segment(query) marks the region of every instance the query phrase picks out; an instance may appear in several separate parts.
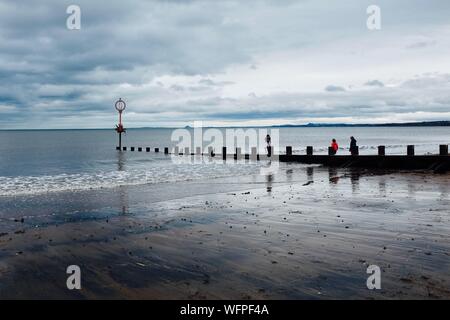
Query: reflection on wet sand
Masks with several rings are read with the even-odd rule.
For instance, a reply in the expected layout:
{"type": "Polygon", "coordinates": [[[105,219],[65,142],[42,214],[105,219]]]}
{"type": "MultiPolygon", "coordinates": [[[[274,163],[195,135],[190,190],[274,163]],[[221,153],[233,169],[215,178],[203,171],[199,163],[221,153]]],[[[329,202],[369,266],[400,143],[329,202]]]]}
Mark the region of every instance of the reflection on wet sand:
{"type": "MultiPolygon", "coordinates": [[[[129,203],[128,202],[128,192],[126,188],[121,187],[118,189],[119,195],[119,199],[120,203],[121,211],[123,215],[128,214],[129,203]]],[[[124,171],[125,169],[125,153],[121,152],[118,152],[118,171],[124,171]]]]}
{"type": "Polygon", "coordinates": [[[308,181],[314,181],[314,167],[310,166],[306,168],[307,178],[308,181]]]}
{"type": "Polygon", "coordinates": [[[329,183],[332,184],[337,184],[339,180],[339,176],[337,174],[337,169],[333,167],[328,167],[328,173],[329,183]]]}
{"type": "Polygon", "coordinates": [[[417,191],[418,186],[417,183],[410,180],[409,180],[407,185],[408,195],[410,198],[414,198],[417,191]]]}
{"type": "Polygon", "coordinates": [[[125,153],[123,152],[118,152],[117,155],[118,171],[125,171],[125,153]]]}
{"type": "Polygon", "coordinates": [[[267,174],[266,177],[266,189],[268,193],[271,193],[272,191],[272,184],[274,179],[274,175],[272,174],[267,174]]]}
{"type": "Polygon", "coordinates": [[[125,215],[129,213],[129,207],[128,190],[127,192],[126,188],[119,188],[119,198],[121,209],[122,214],[125,215]]]}
{"type": "Polygon", "coordinates": [[[352,188],[352,192],[355,193],[359,191],[359,182],[361,175],[362,174],[360,170],[355,168],[350,168],[350,177],[352,188]]]}
{"type": "Polygon", "coordinates": [[[442,183],[438,184],[438,186],[440,193],[440,200],[448,200],[449,196],[449,194],[450,178],[447,178],[447,183],[442,183]]]}
{"type": "Polygon", "coordinates": [[[288,182],[292,182],[293,176],[293,169],[287,169],[286,172],[286,181],[288,182]]]}
{"type": "Polygon", "coordinates": [[[378,180],[378,184],[379,194],[381,197],[386,197],[387,192],[386,185],[386,178],[384,176],[380,176],[378,180]]]}

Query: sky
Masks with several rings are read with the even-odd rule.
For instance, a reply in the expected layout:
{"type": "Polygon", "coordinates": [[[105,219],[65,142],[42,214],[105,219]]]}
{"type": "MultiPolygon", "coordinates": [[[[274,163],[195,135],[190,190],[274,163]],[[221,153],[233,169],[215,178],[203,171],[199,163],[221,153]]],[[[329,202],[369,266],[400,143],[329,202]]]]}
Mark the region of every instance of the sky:
{"type": "Polygon", "coordinates": [[[18,1],[0,0],[0,124],[2,129],[41,128],[113,128],[119,119],[113,103],[120,97],[128,103],[124,116],[124,127],[186,126],[198,121],[211,126],[246,126],[318,123],[372,123],[450,120],[450,0],[245,0],[240,1],[164,0],[133,0],[121,1],[63,0],[18,1]],[[77,4],[81,11],[80,30],[67,29],[67,6],[77,4]],[[369,15],[366,11],[371,4],[380,7],[381,21],[379,30],[370,30],[366,23],[369,15]]]}

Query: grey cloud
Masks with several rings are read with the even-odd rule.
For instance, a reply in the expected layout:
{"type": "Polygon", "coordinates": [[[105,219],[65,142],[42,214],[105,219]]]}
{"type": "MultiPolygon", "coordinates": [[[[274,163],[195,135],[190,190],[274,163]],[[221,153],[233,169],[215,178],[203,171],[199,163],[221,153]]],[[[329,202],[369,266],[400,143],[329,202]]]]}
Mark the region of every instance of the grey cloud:
{"type": "Polygon", "coordinates": [[[200,79],[198,83],[202,85],[209,86],[217,86],[219,87],[233,84],[235,82],[229,81],[214,81],[210,79],[200,79]]]}
{"type": "MultiPolygon", "coordinates": [[[[100,121],[112,119],[111,104],[118,96],[127,96],[131,100],[130,109],[138,115],[152,114],[151,119],[191,119],[193,114],[216,118],[250,109],[258,114],[271,115],[274,119],[280,116],[326,112],[330,115],[356,115],[359,107],[364,113],[389,112],[441,111],[448,102],[448,77],[443,75],[427,75],[406,81],[398,87],[379,90],[381,86],[373,81],[371,93],[361,93],[331,84],[324,89],[330,93],[265,94],[261,88],[251,88],[243,93],[244,98],[232,99],[224,97],[223,93],[241,79],[222,81],[216,79],[231,67],[242,66],[253,74],[266,66],[257,59],[262,55],[315,48],[342,38],[349,39],[362,35],[367,37],[364,21],[366,3],[356,0],[345,6],[321,1],[277,1],[273,0],[227,1],[156,1],[130,0],[126,2],[100,0],[96,1],[77,0],[82,12],[81,31],[68,31],[65,26],[67,1],[42,0],[25,2],[3,1],[0,6],[0,122],[7,127],[51,126],[70,118],[74,126],[82,126],[91,119],[100,121]],[[163,81],[152,81],[160,77],[192,75],[201,79],[196,85],[182,83],[165,86],[163,81]],[[254,89],[259,95],[245,96],[254,89]]],[[[380,0],[384,21],[394,21],[412,32],[420,31],[422,27],[448,25],[449,1],[396,1],[380,0]]],[[[410,48],[433,47],[441,43],[426,40],[412,43],[410,48]]],[[[110,124],[98,121],[98,127],[110,124]]],[[[334,56],[331,52],[327,59],[333,60],[334,56]]]]}
{"type": "Polygon", "coordinates": [[[325,87],[325,91],[332,92],[341,92],[346,91],[345,88],[341,87],[342,86],[328,85],[329,86],[325,87]]]}
{"type": "Polygon", "coordinates": [[[215,84],[215,82],[209,79],[202,79],[198,81],[200,82],[198,83],[209,86],[214,86],[215,84]]]}
{"type": "Polygon", "coordinates": [[[448,86],[449,75],[444,75],[426,76],[420,79],[411,79],[396,87],[383,87],[375,86],[371,91],[363,90],[345,91],[338,95],[324,95],[319,92],[304,94],[281,94],[261,96],[250,95],[245,99],[225,99],[218,97],[207,99],[191,99],[187,105],[198,108],[198,116],[207,119],[243,119],[247,117],[253,119],[265,119],[269,114],[274,120],[290,115],[294,118],[299,117],[305,118],[316,117],[345,117],[349,115],[355,115],[369,122],[377,117],[395,114],[405,114],[425,112],[436,114],[449,112],[450,98],[450,91],[437,96],[434,92],[444,92],[443,89],[448,86]],[[424,92],[415,90],[415,81],[422,83],[428,83],[424,92]],[[424,98],[429,96],[434,98],[424,98]]]}
{"type": "Polygon", "coordinates": [[[186,89],[182,86],[178,85],[174,85],[170,86],[170,89],[176,91],[183,91],[186,89]]]}
{"type": "Polygon", "coordinates": [[[408,49],[418,49],[427,47],[432,46],[436,44],[436,41],[430,40],[428,41],[421,41],[410,44],[405,47],[408,49]]]}
{"type": "Polygon", "coordinates": [[[365,86],[369,86],[384,87],[384,83],[378,80],[371,80],[367,82],[366,81],[365,86]]]}
{"type": "Polygon", "coordinates": [[[427,74],[423,75],[419,75],[402,83],[402,87],[406,88],[426,90],[437,90],[442,89],[443,86],[450,86],[450,74],[427,74]]]}

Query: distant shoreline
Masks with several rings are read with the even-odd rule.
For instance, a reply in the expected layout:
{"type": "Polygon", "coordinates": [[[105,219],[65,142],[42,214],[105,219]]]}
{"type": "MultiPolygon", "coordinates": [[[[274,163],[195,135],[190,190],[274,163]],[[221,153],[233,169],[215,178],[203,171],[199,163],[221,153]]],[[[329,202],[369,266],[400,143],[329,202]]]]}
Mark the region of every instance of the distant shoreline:
{"type": "MultiPolygon", "coordinates": [[[[293,124],[289,124],[266,126],[206,126],[202,128],[216,128],[220,129],[233,128],[306,128],[343,127],[343,128],[348,127],[354,128],[355,127],[450,127],[450,121],[425,121],[423,122],[392,123],[370,124],[356,124],[334,123],[310,123],[301,125],[293,124]]],[[[0,131],[59,131],[82,130],[111,130],[115,128],[113,126],[110,128],[73,128],[41,129],[37,128],[23,129],[0,129],[0,131]]],[[[191,126],[185,126],[183,127],[144,127],[126,128],[133,130],[156,129],[177,129],[184,128],[191,129],[191,126]]]]}

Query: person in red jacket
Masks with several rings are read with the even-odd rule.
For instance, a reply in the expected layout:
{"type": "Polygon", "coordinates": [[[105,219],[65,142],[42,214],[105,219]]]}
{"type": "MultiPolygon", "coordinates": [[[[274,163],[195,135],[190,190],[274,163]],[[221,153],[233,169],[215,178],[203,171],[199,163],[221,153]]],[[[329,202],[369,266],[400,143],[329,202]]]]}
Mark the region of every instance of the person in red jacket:
{"type": "Polygon", "coordinates": [[[332,139],[331,147],[332,149],[332,153],[334,156],[337,152],[339,148],[338,144],[336,140],[337,139],[332,139]]]}

